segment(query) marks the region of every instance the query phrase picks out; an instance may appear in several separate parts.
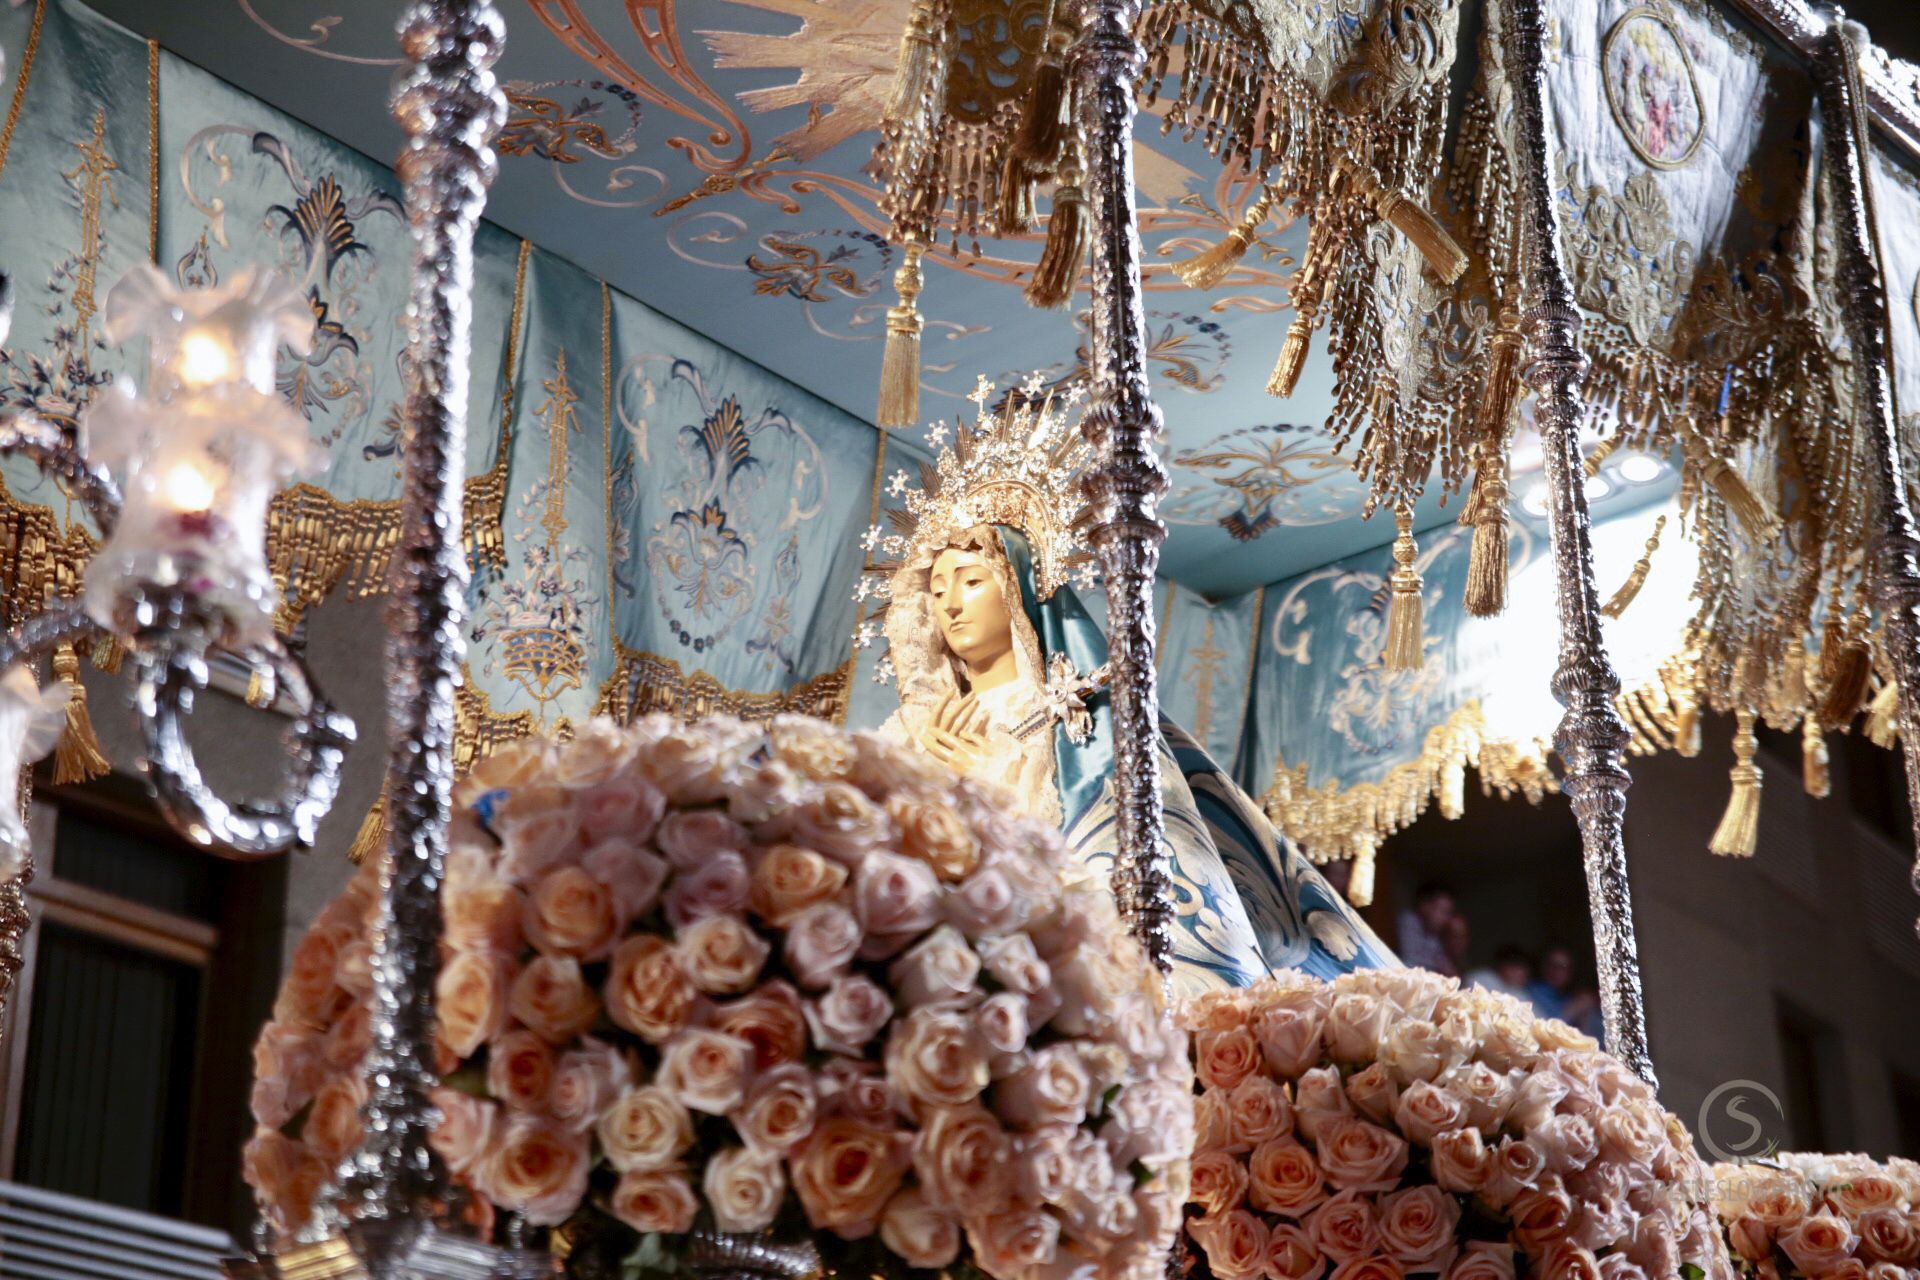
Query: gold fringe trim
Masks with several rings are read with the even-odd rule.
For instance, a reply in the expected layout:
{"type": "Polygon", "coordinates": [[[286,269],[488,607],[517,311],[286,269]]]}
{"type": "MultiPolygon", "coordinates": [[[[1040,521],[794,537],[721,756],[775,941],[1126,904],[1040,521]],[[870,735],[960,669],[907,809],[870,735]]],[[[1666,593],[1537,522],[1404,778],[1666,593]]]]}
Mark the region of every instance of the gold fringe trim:
{"type": "Polygon", "coordinates": [[[1803,752],[1803,790],[1813,798],[1827,798],[1831,792],[1830,756],[1817,715],[1806,715],[1802,720],[1803,752]]]}
{"type": "Polygon", "coordinates": [[[52,777],[56,785],[84,784],[111,772],[111,764],[104,754],[88,713],[86,689],[80,677],[80,659],[73,645],[63,644],[56,647],[52,660],[52,674],[67,685],[69,693],[66,703],[66,723],[55,750],[52,777]]]}
{"type": "Polygon", "coordinates": [[[356,866],[363,864],[367,857],[378,854],[385,846],[387,839],[387,831],[385,818],[386,794],[384,789],[361,824],[347,852],[348,861],[356,866]]]}
{"type": "Polygon", "coordinates": [[[1464,769],[1471,767],[1478,772],[1482,794],[1510,798],[1518,793],[1534,803],[1558,788],[1547,764],[1545,745],[1488,738],[1480,703],[1470,700],[1428,732],[1419,758],[1395,766],[1381,779],[1344,788],[1332,780],[1317,788],[1308,785],[1306,765],[1292,767],[1277,761],[1272,784],[1260,801],[1275,825],[1315,864],[1354,858],[1356,877],[1362,860],[1370,860],[1379,843],[1415,822],[1435,799],[1444,799],[1443,808],[1458,808],[1454,802],[1464,788],[1464,769]]]}
{"type": "Polygon", "coordinates": [[[1600,609],[1600,614],[1618,620],[1636,598],[1650,573],[1652,557],[1658,549],[1667,517],[1663,514],[1658,516],[1653,530],[1645,544],[1642,556],[1637,560],[1626,581],[1600,609]]]}
{"type": "Polygon", "coordinates": [[[0,125],[0,171],[4,171],[17,125],[19,121],[38,49],[47,8],[47,0],[37,0],[15,81],[14,88],[4,125],[0,125]]]}
{"type": "Polygon", "coordinates": [[[1863,728],[1864,735],[1876,745],[1884,749],[1892,749],[1899,740],[1898,707],[1900,688],[1897,680],[1886,680],[1871,701],[1863,728]]]}
{"type": "Polygon", "coordinates": [[[1758,821],[1763,780],[1762,770],[1754,763],[1757,747],[1754,711],[1742,709],[1736,712],[1737,725],[1733,746],[1736,762],[1730,772],[1732,787],[1727,809],[1709,842],[1710,853],[1730,857],[1752,857],[1756,849],[1758,821]]]}
{"type": "Polygon", "coordinates": [[[780,714],[799,714],[836,722],[843,721],[849,700],[854,663],[851,659],[839,667],[779,693],[757,694],[730,689],[704,670],[687,671],[673,659],[629,648],[616,641],[617,665],[613,675],[603,684],[593,713],[625,723],[648,713],[663,712],[688,720],[721,713],[749,721],[765,722],[780,714]]]}
{"type": "Polygon", "coordinates": [[[1424,619],[1423,582],[1416,566],[1418,551],[1412,531],[1413,512],[1410,506],[1402,503],[1395,511],[1397,535],[1392,545],[1392,556],[1396,565],[1389,576],[1390,595],[1382,660],[1387,671],[1418,670],[1424,663],[1424,619]]]}

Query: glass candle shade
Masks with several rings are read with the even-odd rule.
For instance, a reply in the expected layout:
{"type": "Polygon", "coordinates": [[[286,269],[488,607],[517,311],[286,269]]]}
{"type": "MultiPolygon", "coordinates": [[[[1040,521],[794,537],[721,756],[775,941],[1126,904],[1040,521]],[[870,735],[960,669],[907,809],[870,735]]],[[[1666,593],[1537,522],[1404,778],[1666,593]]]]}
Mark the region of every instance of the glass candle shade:
{"type": "Polygon", "coordinates": [[[63,730],[69,689],[64,682],[54,681],[44,690],[38,687],[31,672],[24,665],[14,665],[0,677],[0,882],[17,877],[28,846],[28,834],[21,811],[19,785],[24,768],[52,752],[63,730]]]}
{"type": "Polygon", "coordinates": [[[274,366],[281,345],[304,353],[312,330],[312,312],[296,292],[274,279],[244,273],[217,290],[181,290],[144,263],[108,292],[105,311],[113,338],[121,342],[144,335],[150,342],[146,383],[139,391],[123,379],[97,398],[82,421],[88,458],[113,470],[124,496],[119,522],[85,573],[85,604],[94,620],[123,636],[139,630],[138,603],[177,593],[215,641],[235,648],[268,640],[278,597],[265,557],[267,507],[279,486],[314,460],[304,421],[274,390],[274,366]]]}

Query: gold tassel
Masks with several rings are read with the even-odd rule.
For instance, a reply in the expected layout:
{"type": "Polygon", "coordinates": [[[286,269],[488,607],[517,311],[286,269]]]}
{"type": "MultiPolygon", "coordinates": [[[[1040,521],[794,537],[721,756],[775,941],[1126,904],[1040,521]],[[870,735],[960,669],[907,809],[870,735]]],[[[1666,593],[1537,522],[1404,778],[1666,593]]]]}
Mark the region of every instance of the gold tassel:
{"type": "Polygon", "coordinates": [[[347,856],[349,861],[356,866],[362,865],[370,855],[377,856],[386,844],[387,836],[385,813],[386,796],[384,790],[364,819],[348,849],[347,856]]]}
{"type": "Polygon", "coordinates": [[[56,785],[69,785],[89,782],[110,772],[111,766],[103,752],[88,713],[85,688],[79,676],[79,658],[73,644],[61,644],[55,650],[52,662],[53,675],[67,684],[70,693],[66,702],[66,724],[54,754],[53,781],[56,785]]]}
{"type": "Polygon", "coordinates": [[[1273,373],[1266,387],[1267,393],[1279,397],[1290,397],[1296,387],[1310,349],[1314,318],[1310,311],[1297,306],[1295,318],[1290,325],[1273,373]]]}
{"type": "Polygon", "coordinates": [[[1779,519],[1763,498],[1750,487],[1744,477],[1727,461],[1711,454],[1696,434],[1690,442],[1689,452],[1705,480],[1722,500],[1750,538],[1761,541],[1770,540],[1779,532],[1779,519]]]}
{"type": "Polygon", "coordinates": [[[1851,722],[1868,693],[1872,675],[1871,650],[1865,638],[1867,616],[1864,609],[1857,609],[1846,621],[1844,629],[1829,626],[1821,657],[1827,688],[1818,714],[1823,726],[1830,729],[1842,728],[1851,722]]]}
{"type": "Polygon", "coordinates": [[[1077,169],[1063,175],[1063,181],[1054,191],[1043,252],[1024,291],[1027,302],[1036,308],[1057,309],[1066,306],[1071,299],[1091,247],[1092,225],[1088,204],[1077,169]]]}
{"type": "Polygon", "coordinates": [[[1035,73],[1011,151],[1030,171],[1049,172],[1056,166],[1068,134],[1065,107],[1070,85],[1058,39],[1050,29],[1044,52],[1035,73]]]}
{"type": "Polygon", "coordinates": [[[1803,718],[1803,786],[1806,794],[1816,798],[1828,798],[1831,790],[1829,753],[1817,716],[1808,715],[1803,718]]]}
{"type": "Polygon", "coordinates": [[[1604,463],[1618,448],[1624,437],[1619,434],[1600,443],[1583,461],[1583,471],[1586,479],[1591,480],[1597,476],[1604,463]]]}
{"type": "Polygon", "coordinates": [[[1036,214],[1034,181],[1027,165],[1018,154],[1010,150],[1001,168],[995,213],[995,220],[999,235],[1009,238],[1023,236],[1031,232],[1036,214]]]}
{"type": "Polygon", "coordinates": [[[887,331],[876,420],[881,427],[911,427],[917,422],[919,410],[920,352],[923,322],[916,304],[924,282],[920,264],[927,244],[917,233],[909,233],[903,247],[903,260],[895,274],[894,283],[899,302],[887,312],[887,331]]]}
{"type": "Polygon", "coordinates": [[[1646,541],[1643,554],[1636,562],[1627,580],[1601,608],[1600,612],[1605,616],[1616,619],[1620,618],[1639,593],[1650,573],[1652,556],[1657,550],[1667,517],[1663,513],[1657,519],[1652,533],[1646,541]]]}
{"type": "Polygon", "coordinates": [[[1685,758],[1694,758],[1698,756],[1702,745],[1699,704],[1692,690],[1683,688],[1672,693],[1671,698],[1674,707],[1673,730],[1673,742],[1676,753],[1685,758]]]}
{"type": "Polygon", "coordinates": [[[1501,614],[1506,607],[1510,548],[1507,463],[1503,440],[1500,453],[1482,458],[1462,520],[1473,525],[1467,581],[1462,602],[1470,616],[1491,617],[1501,614]]]}
{"type": "Polygon", "coordinates": [[[1755,731],[1755,712],[1741,709],[1736,715],[1737,725],[1733,746],[1736,762],[1731,771],[1732,789],[1727,809],[1709,843],[1710,853],[1730,857],[1752,857],[1755,851],[1763,772],[1754,763],[1757,746],[1755,731]]]}
{"type": "Polygon", "coordinates": [[[117,638],[107,634],[102,634],[95,639],[90,656],[95,669],[107,675],[117,675],[121,667],[124,651],[117,638]]]}
{"type": "Polygon", "coordinates": [[[1374,897],[1376,878],[1376,843],[1371,833],[1356,835],[1357,847],[1354,851],[1346,897],[1351,905],[1363,908],[1371,905],[1374,897]]]}
{"type": "Polygon", "coordinates": [[[1387,188],[1366,168],[1344,154],[1335,158],[1335,167],[1352,181],[1360,194],[1373,206],[1378,216],[1406,236],[1434,272],[1444,283],[1453,284],[1464,274],[1468,261],[1468,255],[1432,214],[1419,204],[1387,188]]]}
{"type": "Polygon", "coordinates": [[[1422,666],[1424,657],[1423,612],[1423,584],[1415,563],[1418,552],[1412,531],[1413,512],[1409,504],[1402,502],[1394,509],[1398,533],[1391,547],[1395,566],[1389,577],[1390,594],[1384,651],[1384,665],[1388,671],[1416,670],[1422,666]]]}
{"type": "Polygon", "coordinates": [[[887,112],[888,119],[899,126],[902,133],[918,133],[923,135],[931,129],[932,121],[927,117],[933,108],[932,100],[936,68],[936,55],[942,35],[934,27],[936,17],[932,6],[924,1],[914,4],[902,36],[893,89],[894,93],[887,112]]]}
{"type": "Polygon", "coordinates": [[[1240,263],[1269,216],[1272,205],[1271,189],[1264,186],[1239,220],[1221,241],[1191,258],[1175,264],[1173,269],[1188,287],[1199,290],[1211,289],[1220,283],[1231,270],[1240,263]]]}
{"type": "Polygon", "coordinates": [[[1502,312],[1495,332],[1489,342],[1488,365],[1478,411],[1478,426],[1481,438],[1491,447],[1497,441],[1503,451],[1519,389],[1519,357],[1523,340],[1519,329],[1520,318],[1516,312],[1508,310],[1502,312]]]}
{"type": "Polygon", "coordinates": [[[1869,707],[1863,731],[1869,740],[1883,749],[1893,749],[1899,737],[1898,706],[1900,689],[1897,680],[1886,680],[1875,695],[1869,707]]]}

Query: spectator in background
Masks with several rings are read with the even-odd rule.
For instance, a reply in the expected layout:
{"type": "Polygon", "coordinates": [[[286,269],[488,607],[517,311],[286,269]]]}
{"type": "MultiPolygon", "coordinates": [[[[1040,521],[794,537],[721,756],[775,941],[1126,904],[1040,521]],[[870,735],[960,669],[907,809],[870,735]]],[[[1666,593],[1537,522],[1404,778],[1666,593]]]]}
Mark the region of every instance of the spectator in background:
{"type": "Polygon", "coordinates": [[[1567,998],[1562,1015],[1563,1019],[1584,1033],[1591,1036],[1605,1047],[1604,1019],[1597,990],[1590,986],[1575,989],[1567,998]]]}
{"type": "Polygon", "coordinates": [[[1470,947],[1471,933],[1469,922],[1464,913],[1456,912],[1447,922],[1443,930],[1442,943],[1452,966],[1447,972],[1455,976],[1467,972],[1467,958],[1470,947]]]}
{"type": "Polygon", "coordinates": [[[1444,943],[1449,921],[1456,917],[1455,900],[1450,888],[1437,882],[1428,882],[1417,889],[1411,908],[1402,912],[1397,923],[1397,949],[1399,957],[1407,965],[1447,975],[1457,975],[1458,971],[1444,943]]]}
{"type": "Polygon", "coordinates": [[[1529,987],[1532,977],[1532,962],[1527,953],[1516,946],[1509,944],[1501,946],[1495,953],[1492,966],[1475,971],[1467,976],[1466,981],[1471,985],[1508,994],[1524,1002],[1529,1000],[1529,987]]]}
{"type": "Polygon", "coordinates": [[[1567,1011],[1569,998],[1572,992],[1573,958],[1568,948],[1555,946],[1545,952],[1540,963],[1538,976],[1527,986],[1526,996],[1538,1016],[1570,1020],[1567,1011]]]}

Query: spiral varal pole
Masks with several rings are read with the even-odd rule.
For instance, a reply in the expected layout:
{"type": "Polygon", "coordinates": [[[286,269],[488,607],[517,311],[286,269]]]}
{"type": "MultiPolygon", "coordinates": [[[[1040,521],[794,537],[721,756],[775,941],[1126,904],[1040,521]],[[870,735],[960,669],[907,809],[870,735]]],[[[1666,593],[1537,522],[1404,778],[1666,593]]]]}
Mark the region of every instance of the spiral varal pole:
{"type": "Polygon", "coordinates": [[[1145,365],[1145,331],[1133,164],[1135,89],[1145,54],[1131,32],[1140,0],[1083,0],[1075,67],[1089,148],[1089,184],[1095,224],[1091,278],[1093,397],[1081,428],[1101,460],[1085,480],[1086,493],[1097,517],[1088,537],[1102,561],[1107,589],[1113,680],[1115,780],[1119,846],[1111,879],[1120,910],[1156,965],[1168,972],[1172,957],[1173,889],[1161,810],[1153,583],[1166,528],[1157,507],[1169,484],[1157,451],[1162,419],[1150,396],[1145,365]]]}
{"type": "Polygon", "coordinates": [[[502,19],[489,0],[419,0],[407,10],[399,31],[408,63],[394,90],[393,110],[409,138],[395,166],[403,182],[412,242],[405,418],[403,524],[392,572],[388,627],[390,757],[386,776],[388,855],[375,934],[372,974],[373,1041],[365,1067],[372,1089],[366,1112],[366,1138],[347,1179],[348,1211],[367,1269],[377,1275],[399,1269],[396,1260],[436,1216],[446,1180],[426,1142],[432,1116],[434,995],[442,921],[440,901],[453,782],[454,694],[462,663],[467,568],[460,538],[469,373],[473,240],[487,187],[497,166],[490,144],[505,117],[505,101],[490,70],[505,40],[502,19]]]}
{"type": "MultiPolygon", "coordinates": [[[[1875,602],[1884,620],[1883,643],[1898,682],[1898,721],[1918,846],[1920,842],[1920,538],[1905,486],[1886,344],[1889,327],[1886,292],[1877,249],[1878,233],[1868,161],[1868,137],[1855,48],[1847,24],[1837,15],[1821,38],[1814,69],[1820,105],[1826,166],[1837,193],[1843,314],[1852,350],[1855,413],[1862,414],[1871,452],[1878,533],[1873,556],[1875,602]]],[[[1920,867],[1914,868],[1915,887],[1920,890],[1920,867]]]]}
{"type": "Polygon", "coordinates": [[[1656,1083],[1648,1042],[1624,842],[1627,729],[1614,704],[1621,683],[1604,649],[1578,437],[1587,362],[1579,348],[1580,319],[1561,253],[1553,204],[1543,59],[1547,36],[1539,0],[1509,0],[1507,61],[1514,81],[1520,154],[1516,158],[1523,250],[1524,377],[1534,392],[1549,500],[1551,542],[1556,571],[1561,651],[1552,689],[1566,710],[1556,734],[1556,746],[1566,766],[1564,782],[1581,834],[1608,1048],[1649,1084],[1656,1083]]]}

